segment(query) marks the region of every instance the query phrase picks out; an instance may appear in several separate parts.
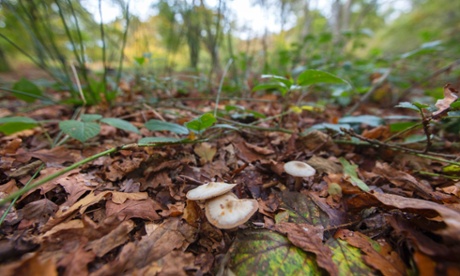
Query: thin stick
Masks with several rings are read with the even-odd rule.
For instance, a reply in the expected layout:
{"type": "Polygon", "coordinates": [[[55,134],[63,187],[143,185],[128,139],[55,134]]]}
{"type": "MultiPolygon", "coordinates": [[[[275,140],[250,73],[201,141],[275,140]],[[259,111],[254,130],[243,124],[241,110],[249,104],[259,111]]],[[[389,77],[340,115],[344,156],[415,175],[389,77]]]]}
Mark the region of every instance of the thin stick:
{"type": "Polygon", "coordinates": [[[216,99],[214,114],[214,117],[217,117],[218,103],[219,105],[220,95],[221,93],[224,80],[229,68],[233,61],[233,60],[231,57],[227,63],[222,76],[220,82],[216,99]]]}
{"type": "Polygon", "coordinates": [[[84,105],[88,104],[83,93],[80,81],[77,73],[74,64],[71,64],[71,68],[74,75],[75,80],[77,85],[78,91],[82,99],[84,105]]]}
{"type": "Polygon", "coordinates": [[[380,77],[373,85],[370,90],[363,95],[359,100],[345,115],[349,115],[353,113],[359,106],[368,100],[377,89],[381,87],[388,77],[390,75],[391,69],[390,69],[386,71],[385,74],[380,77]]]}

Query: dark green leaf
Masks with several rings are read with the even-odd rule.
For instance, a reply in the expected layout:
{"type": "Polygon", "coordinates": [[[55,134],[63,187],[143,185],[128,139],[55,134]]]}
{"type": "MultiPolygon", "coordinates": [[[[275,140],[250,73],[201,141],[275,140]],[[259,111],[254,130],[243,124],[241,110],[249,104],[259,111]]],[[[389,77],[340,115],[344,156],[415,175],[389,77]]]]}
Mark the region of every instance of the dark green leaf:
{"type": "Polygon", "coordinates": [[[5,118],[0,118],[0,132],[4,133],[5,135],[9,135],[20,131],[33,128],[38,125],[37,121],[31,118],[25,117],[3,117],[5,118]]]}
{"type": "Polygon", "coordinates": [[[162,121],[154,119],[152,119],[145,123],[145,127],[150,130],[153,131],[168,131],[179,134],[183,135],[187,135],[190,131],[185,127],[175,123],[167,122],[162,121]]]}
{"type": "Polygon", "coordinates": [[[193,131],[197,133],[201,133],[210,127],[216,122],[216,118],[210,113],[205,113],[199,117],[192,120],[186,123],[185,124],[185,125],[188,129],[193,131]]]}
{"type": "Polygon", "coordinates": [[[347,84],[349,83],[345,80],[327,72],[316,70],[309,69],[301,73],[298,77],[297,81],[298,85],[302,86],[306,86],[319,83],[333,83],[338,84],[342,83],[347,84]]]}
{"type": "Polygon", "coordinates": [[[135,133],[139,133],[139,130],[133,125],[129,122],[128,121],[116,118],[105,118],[100,121],[102,122],[115,127],[122,130],[126,131],[130,131],[135,133]]]}
{"type": "Polygon", "coordinates": [[[12,92],[16,97],[17,98],[23,100],[27,102],[33,102],[38,98],[42,97],[42,92],[40,88],[32,82],[24,78],[22,78],[12,86],[13,90],[18,91],[16,92],[12,91],[12,92]]]}
{"type": "Polygon", "coordinates": [[[420,123],[416,122],[398,122],[390,124],[390,131],[395,132],[403,131],[412,127],[417,124],[420,125],[420,123]]]}
{"type": "Polygon", "coordinates": [[[60,129],[71,137],[83,142],[93,137],[94,137],[100,133],[100,124],[93,122],[84,122],[73,120],[67,120],[65,121],[61,121],[59,124],[60,129]]]}

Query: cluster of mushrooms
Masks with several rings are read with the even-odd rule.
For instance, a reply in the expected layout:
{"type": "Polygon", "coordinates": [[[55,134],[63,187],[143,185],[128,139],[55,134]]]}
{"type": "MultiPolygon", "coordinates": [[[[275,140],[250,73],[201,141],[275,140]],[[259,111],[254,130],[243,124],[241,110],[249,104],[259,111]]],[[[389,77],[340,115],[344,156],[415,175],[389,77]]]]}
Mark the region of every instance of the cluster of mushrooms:
{"type": "Polygon", "coordinates": [[[235,228],[247,222],[252,215],[258,210],[259,206],[257,200],[253,199],[240,199],[234,194],[230,192],[237,184],[230,184],[219,182],[208,182],[210,183],[198,187],[189,191],[186,195],[187,199],[192,200],[205,200],[205,213],[208,220],[211,224],[220,229],[230,229],[235,228]]]}
{"type": "MultiPolygon", "coordinates": [[[[220,182],[210,182],[189,191],[186,195],[188,200],[201,201],[205,201],[205,214],[208,221],[217,228],[224,229],[230,229],[238,227],[248,221],[254,213],[258,210],[259,206],[257,200],[253,199],[240,199],[230,191],[238,184],[231,184],[220,182]]],[[[316,173],[315,169],[303,162],[297,161],[289,161],[284,166],[285,172],[295,178],[295,189],[300,190],[302,183],[302,178],[312,176],[316,173]]]]}

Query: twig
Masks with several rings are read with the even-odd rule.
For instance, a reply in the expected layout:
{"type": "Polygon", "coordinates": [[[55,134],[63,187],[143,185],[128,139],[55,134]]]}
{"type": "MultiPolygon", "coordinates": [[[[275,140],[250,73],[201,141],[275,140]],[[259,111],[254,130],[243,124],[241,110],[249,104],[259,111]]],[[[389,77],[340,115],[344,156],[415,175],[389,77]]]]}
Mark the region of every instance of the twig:
{"type": "Polygon", "coordinates": [[[368,100],[377,89],[381,87],[384,82],[386,81],[390,74],[391,70],[392,69],[389,69],[372,85],[371,89],[362,96],[359,100],[345,115],[349,115],[353,113],[359,106],[368,100]]]}
{"type": "Polygon", "coordinates": [[[458,65],[460,65],[460,59],[458,59],[446,66],[441,68],[433,73],[429,76],[428,77],[424,77],[422,81],[418,82],[417,82],[413,84],[402,92],[401,95],[404,95],[408,93],[415,87],[425,83],[438,76],[445,72],[446,72],[452,69],[458,65]]]}
{"type": "Polygon", "coordinates": [[[366,142],[370,145],[384,147],[405,152],[419,156],[425,158],[441,162],[443,162],[460,166],[460,162],[453,161],[442,158],[441,157],[450,158],[454,158],[458,156],[456,156],[433,152],[428,152],[406,148],[401,146],[383,142],[376,140],[367,138],[355,133],[353,130],[347,129],[342,128],[341,130],[345,133],[351,136],[359,139],[366,142]],[[437,157],[436,156],[441,156],[437,157]]]}
{"type": "Polygon", "coordinates": [[[229,68],[233,61],[233,60],[234,59],[230,58],[225,67],[224,70],[223,74],[220,81],[216,98],[215,104],[214,117],[217,117],[217,113],[218,107],[219,102],[221,93],[224,80],[229,68]]]}

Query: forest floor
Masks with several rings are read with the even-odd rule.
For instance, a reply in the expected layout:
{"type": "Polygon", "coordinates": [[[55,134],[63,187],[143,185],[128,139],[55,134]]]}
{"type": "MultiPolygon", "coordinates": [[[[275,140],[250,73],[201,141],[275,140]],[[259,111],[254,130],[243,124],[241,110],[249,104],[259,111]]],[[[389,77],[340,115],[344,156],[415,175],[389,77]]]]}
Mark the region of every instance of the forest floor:
{"type": "MultiPolygon", "coordinates": [[[[254,94],[251,99],[221,99],[218,108],[224,111],[226,105],[237,105],[264,115],[267,119],[256,119],[247,114],[226,114],[217,120],[234,128],[212,128],[203,133],[207,140],[189,134],[190,143],[132,147],[119,150],[78,167],[20,196],[7,215],[0,229],[0,269],[3,275],[119,275],[242,275],[309,275],[313,274],[350,275],[460,275],[460,184],[458,175],[444,175],[450,163],[458,173],[458,135],[437,132],[428,151],[424,151],[427,142],[403,143],[404,138],[415,133],[424,134],[423,129],[416,129],[395,137],[388,124],[361,123],[344,132],[318,131],[304,132],[311,126],[322,123],[335,124],[345,115],[346,109],[331,105],[322,110],[308,110],[279,117],[284,111],[281,96],[270,94],[254,94]],[[217,228],[208,221],[203,210],[204,202],[187,200],[186,195],[189,190],[212,181],[238,184],[233,191],[238,198],[258,200],[258,211],[244,225],[228,230],[217,228]],[[294,178],[285,173],[283,165],[290,160],[304,161],[316,169],[314,176],[301,179],[301,186],[296,187],[294,178]]],[[[191,91],[188,95],[165,95],[158,91],[158,102],[146,105],[141,97],[131,102],[121,95],[113,106],[103,105],[84,107],[84,113],[127,120],[140,129],[140,133],[126,132],[109,125],[101,125],[101,134],[84,143],[71,139],[59,146],[51,148],[47,136],[55,138],[59,132],[59,121],[71,118],[76,109],[69,105],[26,105],[7,95],[2,96],[0,116],[25,116],[46,122],[42,126],[0,137],[0,199],[19,190],[31,180],[38,181],[83,159],[112,148],[134,143],[143,137],[176,135],[169,132],[148,130],[143,124],[152,119],[182,124],[203,113],[214,111],[216,100],[191,91]]],[[[376,104],[367,103],[360,106],[352,115],[396,116],[417,114],[407,109],[383,108],[376,104]]]]}

